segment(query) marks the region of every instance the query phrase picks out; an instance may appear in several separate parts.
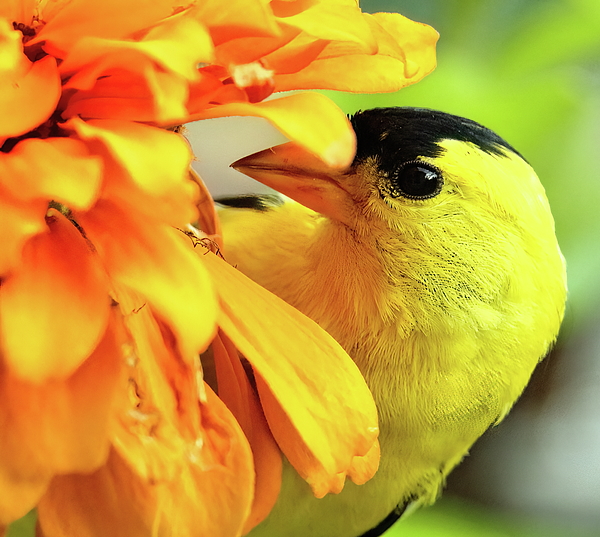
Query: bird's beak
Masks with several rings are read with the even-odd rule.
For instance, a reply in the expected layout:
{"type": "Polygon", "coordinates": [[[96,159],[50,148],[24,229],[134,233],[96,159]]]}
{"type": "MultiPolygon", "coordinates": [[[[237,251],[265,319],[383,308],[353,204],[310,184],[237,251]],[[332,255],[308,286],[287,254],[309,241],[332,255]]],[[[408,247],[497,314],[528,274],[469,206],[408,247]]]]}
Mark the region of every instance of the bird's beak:
{"type": "Polygon", "coordinates": [[[323,215],[352,227],[355,211],[355,200],[342,185],[347,173],[343,170],[331,167],[294,142],[288,142],[243,158],[233,163],[231,167],[295,200],[301,204],[323,215]]]}

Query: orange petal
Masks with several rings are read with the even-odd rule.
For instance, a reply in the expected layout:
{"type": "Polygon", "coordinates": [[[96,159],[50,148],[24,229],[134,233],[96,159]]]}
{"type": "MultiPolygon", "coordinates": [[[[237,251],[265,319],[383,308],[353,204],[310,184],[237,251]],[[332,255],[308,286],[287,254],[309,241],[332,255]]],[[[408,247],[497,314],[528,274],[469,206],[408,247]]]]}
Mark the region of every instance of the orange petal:
{"type": "Polygon", "coordinates": [[[263,0],[256,0],[249,2],[245,0],[230,0],[225,3],[220,0],[204,0],[191,10],[191,15],[196,17],[210,30],[215,46],[229,40],[247,37],[265,37],[278,36],[280,32],[267,1],[263,0]]]}
{"type": "Polygon", "coordinates": [[[119,399],[112,428],[113,451],[105,467],[89,476],[72,475],[56,478],[39,506],[39,518],[44,535],[122,536],[173,535],[184,536],[237,535],[249,511],[254,482],[252,460],[248,444],[238,424],[223,404],[202,382],[197,356],[190,364],[184,361],[167,326],[155,317],[149,307],[139,306],[142,297],[117,284],[115,294],[119,298],[126,338],[122,345],[127,354],[124,363],[127,375],[119,391],[128,395],[119,399]]]}
{"type": "Polygon", "coordinates": [[[210,239],[215,241],[218,247],[222,249],[222,236],[221,227],[215,205],[211,195],[201,178],[194,169],[190,167],[189,171],[191,179],[199,186],[199,194],[197,203],[198,215],[198,226],[202,231],[208,235],[210,239]]]}
{"type": "Polygon", "coordinates": [[[35,507],[51,481],[51,476],[47,473],[41,473],[26,480],[21,476],[15,477],[10,470],[0,465],[0,492],[2,495],[0,498],[0,536],[3,536],[2,530],[4,525],[7,525],[24,516],[35,507]]]}
{"type": "Polygon", "coordinates": [[[182,227],[196,219],[195,202],[197,187],[189,178],[188,170],[191,159],[191,153],[188,143],[181,135],[158,128],[127,121],[113,120],[93,120],[86,123],[75,117],[67,123],[72,128],[104,157],[105,173],[105,181],[102,197],[118,204],[124,209],[146,215],[149,219],[160,220],[173,226],[182,227]],[[97,147],[99,141],[101,146],[97,147]]]}
{"type": "Polygon", "coordinates": [[[122,0],[104,0],[100,3],[93,0],[74,0],[65,3],[56,11],[50,19],[46,18],[46,24],[37,35],[29,44],[44,42],[44,48],[49,54],[63,58],[66,51],[72,48],[75,43],[84,37],[122,38],[147,27],[172,14],[179,2],[172,0],[154,0],[150,3],[145,0],[128,0],[125,7],[122,0]]]}
{"type": "Polygon", "coordinates": [[[66,138],[50,138],[44,139],[26,139],[20,142],[8,154],[0,154],[0,183],[4,183],[16,199],[31,200],[38,198],[60,202],[72,208],[85,209],[90,207],[98,193],[101,181],[102,163],[98,157],[89,155],[85,144],[78,140],[66,138]]]}
{"type": "Polygon", "coordinates": [[[0,439],[0,521],[14,520],[33,508],[44,491],[52,475],[56,473],[89,472],[101,465],[108,454],[108,429],[115,390],[120,373],[120,353],[121,343],[115,323],[111,323],[102,340],[94,352],[70,378],[62,380],[50,380],[40,386],[19,379],[5,370],[0,373],[0,426],[3,432],[0,439]]]}
{"type": "Polygon", "coordinates": [[[47,200],[40,199],[27,203],[13,198],[0,184],[0,243],[2,247],[0,251],[0,277],[4,277],[7,272],[20,263],[22,249],[27,240],[34,235],[46,230],[45,216],[47,209],[47,200]]]}
{"type": "Polygon", "coordinates": [[[38,506],[39,522],[46,537],[70,537],[74,535],[85,537],[146,537],[150,535],[176,535],[180,537],[230,537],[241,533],[242,526],[250,508],[253,488],[253,470],[250,450],[241,430],[223,403],[207,387],[207,401],[202,406],[202,427],[205,434],[203,443],[180,460],[180,470],[171,480],[153,481],[141,479],[114,451],[107,465],[97,472],[87,476],[74,475],[55,478],[48,492],[38,506]]]}
{"type": "Polygon", "coordinates": [[[198,358],[184,360],[176,347],[176,343],[167,325],[155,317],[152,311],[144,302],[144,297],[118,284],[115,288],[115,295],[119,301],[128,338],[127,345],[128,398],[120,404],[113,434],[113,443],[118,453],[131,467],[135,473],[146,480],[157,482],[174,479],[181,470],[182,462],[197,448],[196,444],[202,442],[200,407],[198,402],[201,379],[198,358]]]}
{"type": "Polygon", "coordinates": [[[256,485],[252,510],[246,522],[243,533],[246,533],[266,518],[276,502],[281,486],[282,460],[280,451],[269,429],[256,394],[250,385],[236,349],[228,338],[221,331],[212,343],[213,354],[215,363],[220,398],[232,412],[241,426],[250,444],[252,450],[256,475],[256,485]]]}
{"type": "MultiPolygon", "coordinates": [[[[0,124],[0,139],[18,136],[27,132],[47,120],[53,112],[59,100],[61,89],[61,83],[55,58],[48,56],[31,64],[21,52],[19,58],[11,58],[7,61],[20,64],[13,72],[5,73],[0,67],[0,116],[3,120],[0,124]]],[[[3,30],[5,21],[0,18],[0,41],[18,34],[20,40],[22,33],[10,30],[9,35],[3,30]]]]}
{"type": "Polygon", "coordinates": [[[106,149],[131,180],[141,189],[151,195],[160,198],[171,189],[188,181],[188,169],[192,156],[189,146],[185,139],[178,134],[154,127],[127,121],[113,120],[91,120],[87,122],[74,118],[67,123],[68,127],[74,129],[81,138],[87,141],[99,141],[106,149]]]}
{"type": "Polygon", "coordinates": [[[202,77],[200,81],[190,85],[190,93],[187,105],[188,110],[194,115],[188,117],[189,121],[202,118],[199,114],[207,108],[211,108],[224,103],[239,102],[245,102],[249,100],[244,90],[231,83],[227,84],[222,83],[213,73],[207,73],[211,66],[200,69],[202,77]]]}
{"type": "Polygon", "coordinates": [[[139,293],[172,329],[176,336],[182,354],[187,360],[206,347],[214,335],[217,310],[217,303],[211,281],[206,271],[193,252],[191,242],[181,232],[162,223],[145,219],[133,211],[125,211],[111,202],[100,200],[92,211],[76,216],[97,249],[106,266],[108,272],[115,281],[139,293]]]}
{"type": "Polygon", "coordinates": [[[1,3],[0,6],[0,17],[11,21],[16,20],[21,20],[19,16],[20,14],[21,3],[22,4],[21,0],[8,0],[1,3]]]}
{"type": "Polygon", "coordinates": [[[354,363],[336,342],[315,323],[287,304],[244,276],[224,261],[210,253],[199,256],[215,281],[221,301],[221,315],[219,322],[222,329],[251,363],[255,371],[264,411],[274,436],[290,461],[301,475],[312,485],[316,494],[321,495],[339,488],[338,474],[347,470],[355,456],[365,455],[372,447],[378,434],[376,408],[365,381],[354,363]]]}
{"type": "Polygon", "coordinates": [[[221,105],[199,111],[191,111],[193,120],[227,116],[256,116],[266,118],[287,137],[297,142],[331,166],[343,168],[349,165],[354,157],[356,140],[354,133],[347,118],[339,108],[325,96],[315,93],[300,93],[268,101],[253,104],[240,102],[221,105]]]}
{"type": "Polygon", "coordinates": [[[244,64],[257,61],[280,48],[293,39],[300,33],[296,27],[281,27],[281,34],[276,37],[233,37],[218,45],[215,50],[217,64],[225,66],[233,64],[244,64]]]}
{"type": "Polygon", "coordinates": [[[269,66],[278,74],[294,73],[307,67],[311,62],[315,60],[330,42],[323,40],[316,40],[304,34],[300,34],[288,43],[267,55],[265,59],[269,66]]]}
{"type": "Polygon", "coordinates": [[[32,238],[24,247],[22,265],[4,281],[0,293],[0,331],[6,363],[12,372],[33,382],[42,382],[48,378],[69,376],[91,354],[105,330],[109,312],[109,300],[106,277],[88,244],[79,231],[70,221],[57,211],[51,210],[47,219],[49,231],[32,238]]]}
{"type": "Polygon", "coordinates": [[[62,76],[73,75],[66,83],[65,88],[90,89],[101,75],[120,69],[137,72],[139,63],[149,60],[159,69],[179,76],[185,79],[194,80],[198,78],[197,63],[211,63],[213,59],[213,48],[211,39],[204,26],[181,14],[168,19],[149,31],[140,41],[106,39],[95,37],[84,37],[72,49],[60,67],[62,76]]]}
{"type": "Polygon", "coordinates": [[[86,119],[113,119],[142,122],[168,126],[182,123],[187,115],[185,104],[188,99],[188,83],[180,77],[155,69],[148,60],[143,59],[137,63],[141,72],[121,71],[102,78],[89,90],[79,90],[69,99],[66,107],[62,114],[64,118],[80,117],[86,119]]]}

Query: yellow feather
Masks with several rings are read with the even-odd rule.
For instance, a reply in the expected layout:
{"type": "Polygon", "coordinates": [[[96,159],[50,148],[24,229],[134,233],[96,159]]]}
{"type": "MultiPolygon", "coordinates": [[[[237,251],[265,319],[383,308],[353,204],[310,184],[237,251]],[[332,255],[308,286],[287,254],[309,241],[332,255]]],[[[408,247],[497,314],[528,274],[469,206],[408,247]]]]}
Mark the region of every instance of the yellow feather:
{"type": "Polygon", "coordinates": [[[566,293],[564,262],[556,242],[552,217],[543,189],[530,165],[508,149],[498,156],[484,151],[472,143],[447,139],[438,144],[445,150],[438,157],[421,158],[443,171],[444,189],[438,196],[424,200],[396,199],[379,195],[382,178],[374,161],[362,162],[353,180],[359,201],[357,225],[352,228],[290,201],[267,212],[228,209],[221,212],[226,259],[247,275],[312,318],[337,339],[357,363],[372,391],[380,413],[382,460],[375,478],[360,487],[348,482],[341,494],[317,500],[291,467],[286,467],[282,492],[272,515],[249,535],[253,536],[321,537],[354,537],[376,525],[400,502],[433,503],[449,471],[462,459],[475,440],[489,427],[503,418],[525,387],[534,368],[555,340],[562,318],[566,293]]]}

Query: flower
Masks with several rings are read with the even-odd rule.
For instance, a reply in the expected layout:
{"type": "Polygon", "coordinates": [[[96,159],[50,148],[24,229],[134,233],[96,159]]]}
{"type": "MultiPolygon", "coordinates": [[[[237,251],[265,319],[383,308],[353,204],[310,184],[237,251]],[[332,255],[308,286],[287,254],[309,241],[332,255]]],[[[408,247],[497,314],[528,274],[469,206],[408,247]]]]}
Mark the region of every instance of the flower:
{"type": "Polygon", "coordinates": [[[189,169],[192,153],[178,126],[192,120],[229,115],[262,116],[331,165],[345,166],[353,158],[354,138],[346,117],[321,94],[301,93],[265,101],[273,92],[313,87],[360,91],[393,91],[426,75],[434,66],[435,31],[394,14],[363,15],[354,0],[235,0],[224,4],[216,0],[103,0],[14,0],[0,6],[0,354],[0,529],[37,505],[42,535],[161,535],[167,526],[172,535],[240,535],[265,517],[278,495],[282,450],[319,496],[342,488],[346,474],[359,483],[369,478],[377,468],[377,425],[374,404],[360,373],[338,344],[311,321],[240,274],[206,247],[220,242],[219,227],[210,195],[189,169]],[[210,347],[216,370],[218,397],[204,380],[199,354],[210,347]],[[305,381],[307,347],[313,356],[323,356],[319,377],[311,374],[312,388],[305,381]],[[239,351],[252,363],[260,401],[241,364],[239,351]],[[202,232],[188,228],[196,220],[202,232]]]}

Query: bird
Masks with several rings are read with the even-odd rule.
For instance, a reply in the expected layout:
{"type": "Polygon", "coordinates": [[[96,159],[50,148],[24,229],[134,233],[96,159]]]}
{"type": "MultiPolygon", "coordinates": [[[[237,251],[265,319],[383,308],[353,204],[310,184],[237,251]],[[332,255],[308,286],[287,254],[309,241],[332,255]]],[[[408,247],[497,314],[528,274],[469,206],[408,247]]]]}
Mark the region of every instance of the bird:
{"type": "Polygon", "coordinates": [[[231,167],[277,190],[280,194],[219,199],[225,260],[315,321],[339,342],[361,370],[377,405],[380,431],[381,461],[374,478],[360,486],[348,481],[341,493],[317,499],[287,461],[284,465],[281,493],[270,515],[249,533],[249,537],[375,537],[382,534],[407,511],[435,502],[450,471],[467,455],[471,446],[486,430],[502,420],[522,393],[535,367],[554,344],[563,317],[566,297],[566,272],[546,194],[533,168],[517,150],[493,131],[469,119],[427,108],[393,107],[359,111],[349,118],[357,140],[355,159],[346,169],[333,168],[293,141],[244,157],[231,167]]]}

